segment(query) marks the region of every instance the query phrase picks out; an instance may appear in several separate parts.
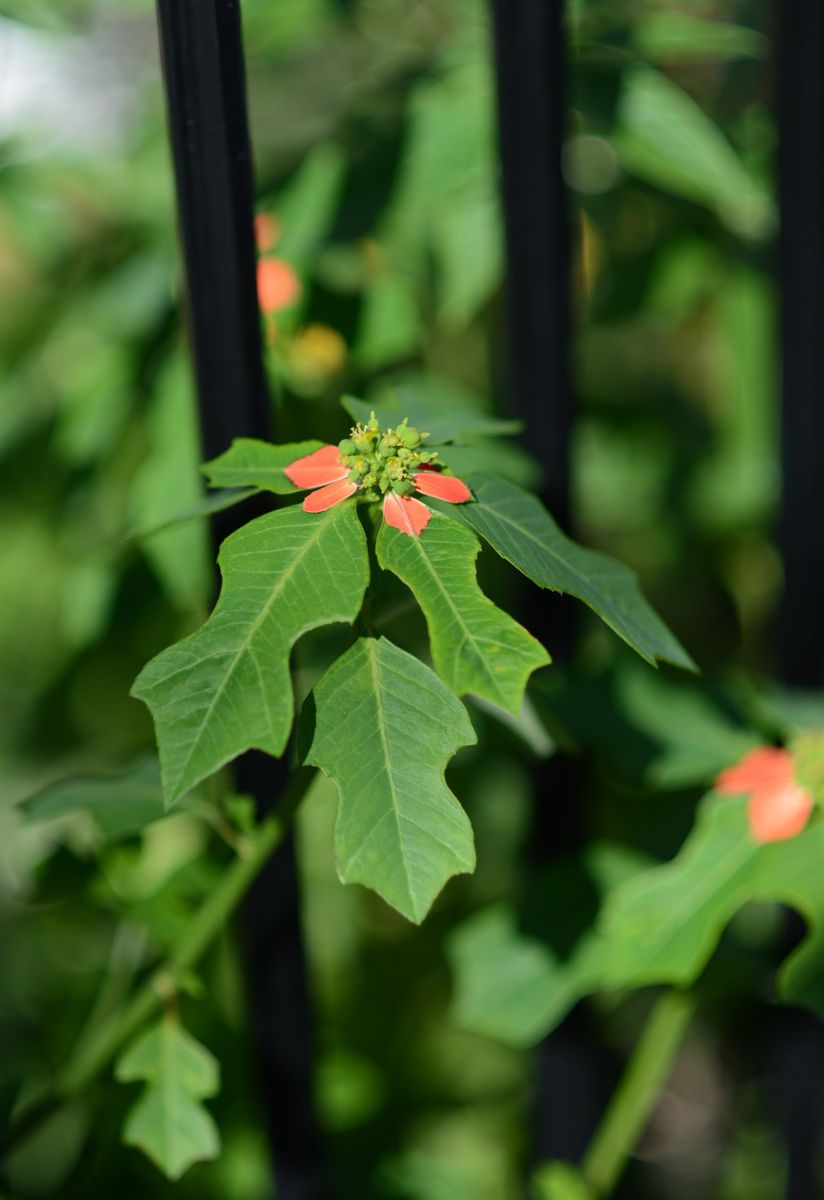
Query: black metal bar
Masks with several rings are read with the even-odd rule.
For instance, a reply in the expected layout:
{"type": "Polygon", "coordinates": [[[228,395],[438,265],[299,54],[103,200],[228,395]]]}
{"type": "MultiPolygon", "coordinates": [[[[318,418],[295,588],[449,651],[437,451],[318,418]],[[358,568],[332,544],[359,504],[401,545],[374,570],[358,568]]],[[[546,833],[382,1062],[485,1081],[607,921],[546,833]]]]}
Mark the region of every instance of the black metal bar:
{"type": "MultiPolygon", "coordinates": [[[[158,22],[177,190],[179,225],[185,263],[187,314],[196,377],[203,448],[206,457],[222,452],[235,436],[271,437],[271,410],[262,364],[253,231],[253,174],[247,118],[240,12],[237,0],[158,0],[158,22]]],[[[312,1029],[306,971],[300,927],[293,843],[289,841],[271,860],[251,890],[245,911],[253,1052],[259,1074],[279,1200],[319,1200],[327,1194],[320,1135],[312,1103],[312,1029]]],[[[283,764],[258,753],[249,753],[235,763],[237,786],[255,796],[259,814],[265,813],[279,794],[285,773],[283,764]]],[[[225,516],[212,532],[223,537],[249,516],[225,516]]]]}
{"type": "Polygon", "coordinates": [[[570,324],[569,228],[567,199],[561,171],[561,154],[565,117],[563,2],[557,0],[493,0],[499,131],[507,254],[507,367],[511,407],[527,423],[529,448],[540,461],[546,473],[545,499],[557,520],[567,527],[569,514],[569,439],[573,413],[567,372],[570,324]]]}
{"type": "Polygon", "coordinates": [[[783,495],[780,537],[786,583],[779,616],[779,636],[784,678],[790,684],[820,687],[824,673],[824,539],[820,529],[824,503],[824,240],[824,6],[813,1],[777,4],[778,43],[779,185],[781,209],[779,272],[781,294],[783,495]]]}

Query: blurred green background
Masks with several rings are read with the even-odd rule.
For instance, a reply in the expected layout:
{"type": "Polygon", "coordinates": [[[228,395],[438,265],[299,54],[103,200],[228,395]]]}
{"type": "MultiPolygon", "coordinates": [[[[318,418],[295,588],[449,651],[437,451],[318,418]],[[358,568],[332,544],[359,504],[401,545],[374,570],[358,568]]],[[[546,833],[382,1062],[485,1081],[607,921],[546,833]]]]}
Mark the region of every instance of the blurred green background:
{"type": "MultiPolygon", "coordinates": [[[[0,1094],[5,1108],[45,1077],[158,951],[169,945],[228,857],[219,832],[193,813],[174,815],[137,835],[102,829],[85,815],[25,826],[14,806],[40,785],[72,773],[129,764],[153,746],[149,716],[127,691],[145,660],[204,619],[213,586],[208,530],[196,523],[134,541],[129,534],[183,510],[201,494],[195,406],[180,310],[180,267],[154,18],[149,0],[8,0],[0,5],[0,292],[0,527],[0,897],[4,967],[0,981],[0,1094]]],[[[759,0],[579,0],[570,6],[570,122],[564,158],[574,244],[574,516],[577,536],[636,567],[650,596],[715,685],[735,689],[744,672],[774,669],[769,633],[782,576],[772,534],[777,496],[775,293],[770,266],[776,224],[767,6],[759,0]]],[[[338,396],[410,388],[434,403],[509,412],[501,391],[502,259],[489,18],[481,0],[243,0],[249,94],[260,213],[276,217],[265,254],[287,264],[300,284],[296,300],[264,321],[280,439],[344,435],[338,396]]],[[[478,874],[452,883],[421,931],[408,925],[373,896],[338,884],[332,862],[333,791],[320,783],[299,818],[304,910],[318,1028],[317,1092],[343,1196],[459,1200],[509,1200],[523,1194],[536,1057],[460,1031],[451,1019],[443,937],[467,912],[522,889],[530,819],[530,762],[548,751],[545,738],[472,708],[488,749],[459,758],[453,778],[478,832],[478,874]]],[[[214,1105],[225,1154],[172,1185],[116,1135],[134,1089],[109,1084],[63,1110],[11,1163],[12,1196],[192,1196],[254,1200],[267,1194],[269,1166],[257,1114],[238,950],[228,934],[203,966],[209,1000],[183,999],[187,1024],[221,1059],[224,1086],[214,1105]]],[[[749,1200],[779,1197],[785,1164],[761,1066],[746,1061],[746,1031],[721,1001],[693,1036],[673,1093],[623,1194],[749,1200]]],[[[614,739],[590,722],[585,736],[566,729],[568,744],[587,744],[588,831],[622,838],[663,857],[674,852],[689,825],[696,792],[614,765],[614,739]]],[[[619,642],[596,624],[582,624],[579,654],[559,685],[591,713],[592,688],[629,713],[657,706],[619,642]]],[[[781,916],[753,917],[733,948],[752,996],[763,991],[781,916]]],[[[593,1011],[599,1044],[616,1060],[631,1046],[642,1008],[593,1011]]],[[[492,454],[496,468],[531,486],[541,471],[515,446],[492,454]]],[[[304,689],[330,659],[328,634],[303,646],[297,669],[304,689]]],[[[512,582],[482,561],[490,589],[504,596],[512,582]]],[[[392,636],[414,640],[420,632],[396,621],[392,636]]]]}

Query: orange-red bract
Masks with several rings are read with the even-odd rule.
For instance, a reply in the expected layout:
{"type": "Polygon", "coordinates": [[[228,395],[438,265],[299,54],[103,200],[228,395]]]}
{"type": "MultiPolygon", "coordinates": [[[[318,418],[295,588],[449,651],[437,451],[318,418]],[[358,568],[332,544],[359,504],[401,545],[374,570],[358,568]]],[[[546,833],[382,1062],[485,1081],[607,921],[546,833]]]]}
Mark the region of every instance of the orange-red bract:
{"type": "Polygon", "coordinates": [[[795,781],[793,758],[787,750],[776,747],[760,747],[746,753],[739,763],[721,772],[716,781],[716,790],[725,795],[749,794],[748,815],[752,836],[759,843],[787,840],[798,835],[806,825],[813,807],[813,799],[809,792],[795,781]]]}

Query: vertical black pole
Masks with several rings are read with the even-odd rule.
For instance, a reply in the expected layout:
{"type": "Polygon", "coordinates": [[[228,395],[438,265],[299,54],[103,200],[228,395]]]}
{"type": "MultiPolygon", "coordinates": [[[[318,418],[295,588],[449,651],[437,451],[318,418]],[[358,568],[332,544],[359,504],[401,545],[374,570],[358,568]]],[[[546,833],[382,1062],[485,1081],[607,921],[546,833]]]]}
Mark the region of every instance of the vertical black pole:
{"type": "Polygon", "coordinates": [[[779,179],[781,214],[779,269],[781,295],[783,498],[780,538],[784,564],[785,584],[779,622],[784,679],[793,685],[820,686],[824,677],[824,542],[821,525],[824,506],[824,249],[824,6],[812,0],[776,4],[779,25],[778,48],[779,179]]]}
{"type": "MultiPolygon", "coordinates": [[[[507,326],[507,375],[511,409],[526,422],[528,450],[539,459],[545,474],[544,500],[563,528],[570,525],[569,441],[572,423],[572,403],[569,376],[570,305],[570,242],[568,202],[560,167],[566,111],[564,4],[559,0],[492,0],[504,218],[507,252],[506,308],[507,326]]],[[[602,1097],[584,1015],[576,1011],[540,1047],[537,1064],[532,1160],[554,1159],[579,1160],[598,1118],[602,1097]]],[[[534,779],[535,798],[531,848],[537,870],[555,855],[576,850],[584,837],[578,805],[568,803],[579,789],[575,764],[559,756],[538,767],[534,779]],[[566,798],[563,807],[552,801],[559,794],[566,798]]],[[[572,611],[567,599],[534,590],[524,615],[528,627],[550,648],[556,660],[566,660],[572,651],[572,611]]]]}
{"type": "Polygon", "coordinates": [[[568,348],[570,324],[570,286],[568,205],[561,172],[561,154],[565,117],[563,0],[492,0],[494,23],[499,129],[507,256],[507,372],[511,407],[526,421],[530,450],[540,460],[546,475],[545,500],[558,521],[567,527],[569,512],[569,471],[568,448],[572,413],[568,374],[568,348]]]}
{"type": "MultiPolygon", "coordinates": [[[[235,436],[271,437],[270,403],[262,365],[253,232],[253,173],[247,119],[240,13],[237,0],[157,0],[160,40],[177,190],[179,223],[185,266],[188,322],[196,377],[204,455],[221,453],[235,436]]],[[[299,917],[293,843],[289,842],[274,856],[253,887],[245,910],[253,1050],[260,1077],[279,1200],[318,1200],[327,1195],[319,1134],[312,1103],[311,1017],[299,917]]],[[[283,764],[252,752],[234,764],[238,788],[255,796],[259,813],[264,814],[278,796],[284,775],[283,764]]],[[[233,517],[223,518],[218,534],[231,533],[233,517]]]]}
{"type": "MultiPolygon", "coordinates": [[[[779,645],[783,677],[790,685],[820,688],[824,677],[824,536],[821,526],[824,504],[824,190],[824,6],[814,0],[797,0],[774,5],[777,28],[777,103],[779,127],[779,188],[781,219],[779,250],[782,362],[782,505],[779,537],[786,579],[779,614],[779,645]]],[[[786,1200],[803,1200],[817,1193],[818,1147],[824,1100],[821,1082],[824,1059],[824,1032],[820,1022],[804,1013],[784,1011],[775,1015],[771,1052],[776,1110],[786,1138],[788,1162],[786,1200]]],[[[793,942],[805,936],[803,922],[793,914],[793,942]]]]}

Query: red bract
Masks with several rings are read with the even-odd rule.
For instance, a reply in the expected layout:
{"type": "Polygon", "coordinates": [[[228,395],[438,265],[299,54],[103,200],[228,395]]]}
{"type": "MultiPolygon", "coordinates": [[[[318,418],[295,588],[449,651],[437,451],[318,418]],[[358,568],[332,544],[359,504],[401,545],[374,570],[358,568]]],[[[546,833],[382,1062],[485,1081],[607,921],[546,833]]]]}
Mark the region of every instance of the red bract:
{"type": "Polygon", "coordinates": [[[357,490],[357,485],[348,478],[350,470],[341,462],[337,446],[329,445],[296,460],[285,469],[285,476],[300,489],[319,489],[303,501],[304,510],[310,512],[322,512],[349,497],[357,490]]]}
{"type": "Polygon", "coordinates": [[[383,503],[383,511],[386,522],[391,526],[410,536],[419,536],[430,520],[431,512],[423,503],[409,496],[403,496],[390,492],[385,495],[383,503]]]}
{"type": "Polygon", "coordinates": [[[787,840],[798,835],[806,825],[813,807],[813,799],[809,792],[795,780],[793,758],[787,750],[775,747],[760,747],[749,752],[735,765],[722,772],[716,780],[715,787],[718,792],[725,795],[749,794],[748,815],[752,836],[759,843],[787,840]]]}

